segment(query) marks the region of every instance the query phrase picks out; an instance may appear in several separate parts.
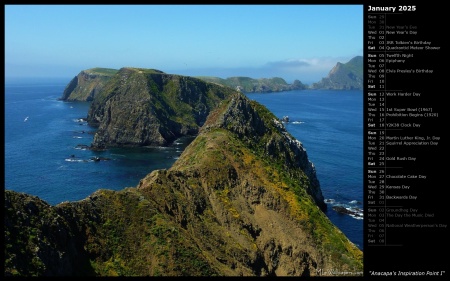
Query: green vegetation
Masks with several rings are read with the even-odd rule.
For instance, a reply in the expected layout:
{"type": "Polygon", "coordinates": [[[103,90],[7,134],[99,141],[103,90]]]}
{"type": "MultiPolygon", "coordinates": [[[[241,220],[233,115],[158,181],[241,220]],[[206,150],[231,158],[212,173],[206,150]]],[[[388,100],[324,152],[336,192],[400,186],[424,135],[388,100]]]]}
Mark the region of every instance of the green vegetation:
{"type": "Polygon", "coordinates": [[[85,70],[84,72],[95,75],[111,76],[115,75],[118,71],[117,69],[106,68],[102,68],[98,67],[97,68],[93,68],[85,70]]]}
{"type": "Polygon", "coordinates": [[[362,56],[357,56],[353,58],[348,62],[344,64],[347,69],[348,69],[357,76],[360,77],[364,76],[363,75],[363,67],[364,65],[362,56]]]}
{"type": "Polygon", "coordinates": [[[96,226],[95,239],[90,242],[88,250],[91,257],[96,257],[90,261],[97,276],[131,276],[154,275],[210,275],[214,273],[205,261],[200,252],[187,238],[188,234],[168,216],[159,212],[148,199],[132,187],[119,192],[115,192],[103,189],[96,194],[102,198],[95,203],[101,208],[102,223],[96,226]]]}

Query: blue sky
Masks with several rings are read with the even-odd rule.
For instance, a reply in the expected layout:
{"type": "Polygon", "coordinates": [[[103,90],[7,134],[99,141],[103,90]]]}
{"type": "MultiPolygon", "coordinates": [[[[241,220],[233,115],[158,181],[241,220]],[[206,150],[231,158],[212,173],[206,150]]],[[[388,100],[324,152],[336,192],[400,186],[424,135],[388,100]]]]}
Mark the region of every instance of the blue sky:
{"type": "Polygon", "coordinates": [[[308,84],[318,81],[327,74],[337,62],[346,62],[356,55],[363,55],[363,5],[358,5],[5,5],[5,77],[75,77],[81,70],[97,67],[115,68],[128,67],[154,68],[169,73],[196,76],[216,76],[224,78],[234,76],[248,76],[254,78],[282,77],[289,83],[296,79],[308,84]]]}

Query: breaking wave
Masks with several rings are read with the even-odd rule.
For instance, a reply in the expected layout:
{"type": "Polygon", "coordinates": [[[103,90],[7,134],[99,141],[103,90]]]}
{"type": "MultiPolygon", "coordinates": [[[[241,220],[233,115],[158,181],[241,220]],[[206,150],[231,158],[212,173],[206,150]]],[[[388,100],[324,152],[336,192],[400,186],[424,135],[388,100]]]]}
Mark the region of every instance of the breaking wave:
{"type": "Polygon", "coordinates": [[[333,210],[341,214],[345,214],[350,216],[356,219],[362,220],[364,217],[364,213],[363,208],[361,202],[356,200],[352,200],[348,202],[343,202],[337,201],[334,199],[325,199],[325,203],[331,206],[333,210]]]}

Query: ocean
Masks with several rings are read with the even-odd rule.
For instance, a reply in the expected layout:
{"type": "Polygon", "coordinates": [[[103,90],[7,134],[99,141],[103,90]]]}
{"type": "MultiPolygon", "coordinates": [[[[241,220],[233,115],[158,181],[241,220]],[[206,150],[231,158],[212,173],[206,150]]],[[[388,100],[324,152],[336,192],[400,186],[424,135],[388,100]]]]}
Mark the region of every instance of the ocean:
{"type": "MultiPolygon", "coordinates": [[[[170,147],[116,148],[105,151],[93,151],[86,149],[92,141],[95,128],[90,127],[85,120],[89,106],[89,102],[68,102],[58,101],[71,78],[38,80],[7,80],[5,84],[5,125],[4,129],[5,157],[5,189],[23,192],[36,196],[53,205],[66,201],[77,201],[85,198],[100,188],[120,190],[126,187],[135,187],[141,179],[153,170],[169,168],[193,138],[185,137],[177,140],[170,147]],[[106,158],[108,161],[95,161],[96,157],[106,158]]],[[[329,207],[326,214],[334,224],[342,230],[352,242],[362,249],[363,245],[363,222],[362,218],[363,198],[363,91],[304,90],[262,94],[250,93],[246,94],[249,98],[257,101],[264,105],[278,117],[288,116],[290,121],[285,124],[288,131],[304,145],[310,161],[314,163],[323,194],[329,207]],[[361,215],[353,216],[337,213],[332,206],[342,206],[361,215]]]]}

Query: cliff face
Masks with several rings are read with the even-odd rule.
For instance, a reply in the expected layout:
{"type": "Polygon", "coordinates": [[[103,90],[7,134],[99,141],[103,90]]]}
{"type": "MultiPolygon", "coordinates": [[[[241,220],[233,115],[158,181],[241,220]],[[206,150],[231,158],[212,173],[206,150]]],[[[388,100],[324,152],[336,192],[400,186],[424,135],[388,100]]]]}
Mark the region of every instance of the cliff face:
{"type": "Polygon", "coordinates": [[[93,69],[83,70],[69,82],[64,91],[60,100],[69,101],[92,101],[97,93],[101,91],[104,86],[118,70],[113,69],[101,68],[91,68],[93,69]]]}
{"type": "Polygon", "coordinates": [[[363,56],[356,56],[348,62],[344,64],[338,62],[335,67],[331,69],[327,77],[318,82],[311,85],[311,89],[321,89],[344,90],[363,90],[363,56]]]}
{"type": "Polygon", "coordinates": [[[277,77],[271,78],[267,78],[255,79],[247,77],[231,77],[224,79],[217,77],[213,77],[203,76],[198,78],[208,82],[216,83],[222,85],[227,86],[242,92],[249,93],[277,92],[283,91],[298,90],[303,90],[307,88],[307,86],[303,84],[298,80],[295,80],[292,84],[288,84],[284,79],[277,77]]]}
{"type": "Polygon", "coordinates": [[[98,126],[92,146],[96,148],[101,148],[117,146],[129,146],[166,145],[183,135],[196,134],[211,110],[234,91],[225,87],[205,82],[195,78],[177,75],[166,74],[160,71],[148,69],[122,68],[103,88],[100,93],[96,95],[90,107],[87,119],[90,125],[98,126]]]}
{"type": "Polygon", "coordinates": [[[331,223],[318,206],[323,200],[314,169],[300,143],[287,133],[282,124],[264,107],[236,92],[223,101],[208,117],[195,140],[190,144],[170,169],[154,171],[141,180],[138,186],[119,191],[99,190],[82,201],[62,203],[53,207],[32,196],[6,191],[5,214],[5,274],[29,275],[168,276],[315,276],[325,272],[346,272],[350,275],[359,275],[362,270],[362,252],[331,223]]]}

